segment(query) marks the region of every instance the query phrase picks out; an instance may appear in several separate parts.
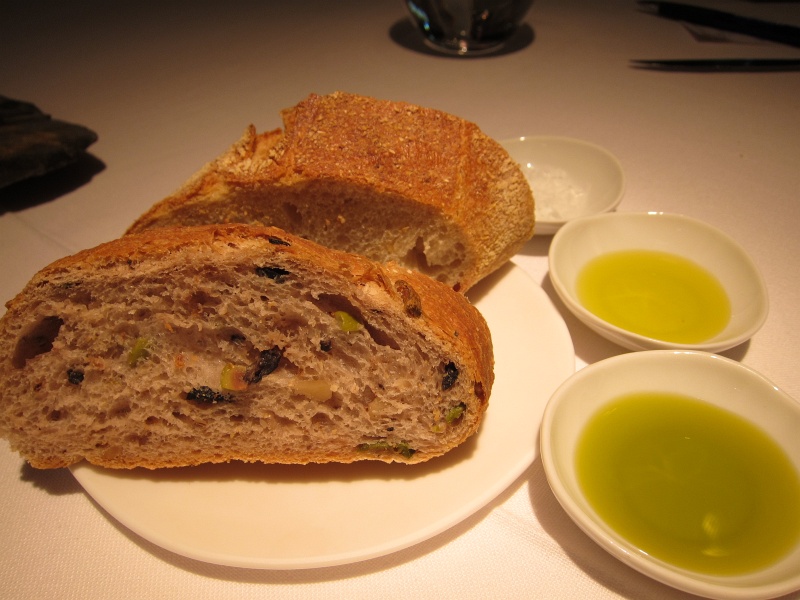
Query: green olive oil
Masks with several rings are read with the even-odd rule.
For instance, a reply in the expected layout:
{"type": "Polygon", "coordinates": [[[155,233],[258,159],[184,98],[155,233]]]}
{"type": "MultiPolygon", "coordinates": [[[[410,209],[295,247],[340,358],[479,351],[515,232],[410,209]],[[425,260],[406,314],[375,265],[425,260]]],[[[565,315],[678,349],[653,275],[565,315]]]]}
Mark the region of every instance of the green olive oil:
{"type": "Polygon", "coordinates": [[[679,567],[712,575],[738,575],[767,567],[786,555],[800,538],[800,475],[784,451],[763,430],[730,412],[692,398],[668,394],[644,393],[616,398],[590,419],[579,441],[576,462],[579,483],[593,508],[611,528],[647,554],[679,567]]]}
{"type": "Polygon", "coordinates": [[[692,261],[670,253],[657,251],[635,250],[608,253],[593,259],[580,271],[577,282],[578,299],[588,310],[604,320],[623,329],[645,336],[669,342],[691,344],[706,341],[722,331],[729,321],[731,312],[729,299],[722,285],[712,274],[692,261]]]}

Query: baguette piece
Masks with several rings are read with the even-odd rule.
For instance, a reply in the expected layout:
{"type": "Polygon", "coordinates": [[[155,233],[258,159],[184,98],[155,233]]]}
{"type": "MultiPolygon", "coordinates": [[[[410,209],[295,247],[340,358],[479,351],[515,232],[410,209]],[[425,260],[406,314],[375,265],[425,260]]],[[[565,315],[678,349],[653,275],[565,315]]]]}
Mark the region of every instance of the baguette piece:
{"type": "Polygon", "coordinates": [[[253,126],[226,152],[200,170],[173,194],[152,207],[129,228],[130,234],[154,227],[236,222],[271,224],[324,245],[363,255],[381,262],[395,262],[422,272],[462,292],[509,260],[534,233],[534,203],[531,190],[519,167],[500,144],[483,134],[475,124],[437,110],[339,92],[324,96],[312,95],[293,108],[283,111],[284,129],[258,134],[253,126]]]}
{"type": "Polygon", "coordinates": [[[417,272],[329,249],[274,228],[236,224],[154,230],[125,237],[57,261],[39,272],[8,306],[0,322],[0,434],[35,468],[63,467],[82,460],[111,468],[156,468],[235,460],[272,463],[349,462],[368,459],[416,464],[447,452],[476,432],[488,402],[494,377],[491,338],[484,319],[464,296],[417,272]]]}

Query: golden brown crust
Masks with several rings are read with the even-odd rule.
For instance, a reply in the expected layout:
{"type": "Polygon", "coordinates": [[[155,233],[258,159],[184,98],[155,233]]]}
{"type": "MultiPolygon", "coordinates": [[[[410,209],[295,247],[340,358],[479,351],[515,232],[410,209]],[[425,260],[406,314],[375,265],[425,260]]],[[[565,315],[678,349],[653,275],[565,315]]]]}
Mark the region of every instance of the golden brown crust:
{"type": "MultiPolygon", "coordinates": [[[[354,217],[367,222],[377,230],[402,229],[408,214],[422,213],[441,223],[443,239],[435,243],[464,249],[455,267],[447,266],[451,258],[442,258],[440,279],[463,292],[508,260],[533,234],[534,221],[533,198],[523,174],[502,146],[482,133],[477,125],[443,112],[408,104],[337,92],[326,96],[311,95],[296,106],[283,112],[284,131],[276,130],[258,135],[252,126],[230,150],[201,170],[172,196],[153,206],[127,230],[131,233],[158,226],[238,221],[274,224],[331,246],[347,236],[317,231],[339,227],[344,232],[354,217]],[[294,231],[308,224],[283,221],[275,206],[282,203],[289,191],[306,197],[300,202],[313,206],[315,197],[336,197],[340,203],[352,202],[356,214],[329,218],[315,231],[294,231]],[[356,206],[356,196],[371,199],[356,206]],[[261,200],[253,201],[253,194],[261,194],[261,200]]],[[[408,250],[405,246],[393,260],[403,261],[408,250]]],[[[346,246],[353,240],[336,247],[349,251],[359,251],[346,246]]],[[[389,239],[380,251],[391,253],[389,239]]],[[[382,260],[386,257],[371,255],[373,259],[382,260]]]]}

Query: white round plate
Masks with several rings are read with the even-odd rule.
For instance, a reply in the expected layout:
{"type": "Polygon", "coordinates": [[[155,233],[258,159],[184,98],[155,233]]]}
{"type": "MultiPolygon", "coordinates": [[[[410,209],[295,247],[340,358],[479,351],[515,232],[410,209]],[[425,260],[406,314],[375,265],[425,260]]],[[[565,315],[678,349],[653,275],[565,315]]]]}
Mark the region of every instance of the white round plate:
{"type": "Polygon", "coordinates": [[[351,464],[296,465],[226,464],[174,469],[124,471],[99,468],[82,463],[71,468],[74,475],[90,496],[120,523],[152,543],[183,556],[215,564],[258,569],[296,569],[339,565],[381,556],[411,546],[448,529],[489,503],[523,473],[538,455],[538,431],[546,403],[554,390],[574,372],[575,354],[567,328],[545,292],[518,267],[510,264],[471,290],[469,296],[486,318],[493,336],[496,379],[485,418],[477,434],[445,456],[414,466],[367,461],[351,464]]]}
{"type": "Polygon", "coordinates": [[[556,136],[524,136],[502,141],[502,145],[520,166],[533,192],[535,204],[536,220],[535,235],[552,235],[569,220],[584,216],[612,211],[618,206],[624,193],[625,184],[623,171],[618,159],[602,147],[582,140],[556,136]]]}

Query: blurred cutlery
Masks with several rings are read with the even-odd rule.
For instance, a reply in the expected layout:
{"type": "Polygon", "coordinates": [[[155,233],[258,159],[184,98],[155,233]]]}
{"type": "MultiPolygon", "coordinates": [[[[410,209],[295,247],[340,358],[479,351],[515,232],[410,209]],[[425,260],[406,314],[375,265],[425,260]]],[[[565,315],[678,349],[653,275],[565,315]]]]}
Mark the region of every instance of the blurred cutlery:
{"type": "Polygon", "coordinates": [[[682,3],[647,0],[641,0],[637,3],[642,10],[661,17],[743,34],[800,48],[800,28],[789,25],[781,24],[742,16],[722,11],[682,3]]]}
{"type": "Polygon", "coordinates": [[[796,71],[800,70],[800,59],[677,59],[673,60],[631,60],[631,66],[638,68],[654,70],[696,72],[763,72],[796,71]]]}

